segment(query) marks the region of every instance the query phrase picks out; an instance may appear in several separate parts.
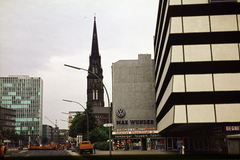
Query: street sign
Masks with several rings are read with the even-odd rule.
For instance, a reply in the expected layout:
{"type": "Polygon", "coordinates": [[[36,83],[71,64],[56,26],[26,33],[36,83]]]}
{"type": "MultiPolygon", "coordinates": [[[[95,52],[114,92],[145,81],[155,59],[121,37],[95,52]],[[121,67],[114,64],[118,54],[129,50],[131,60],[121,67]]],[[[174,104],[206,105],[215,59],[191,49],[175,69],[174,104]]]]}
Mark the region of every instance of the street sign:
{"type": "Polygon", "coordinates": [[[114,125],[111,123],[107,123],[102,126],[106,127],[112,127],[114,125]]]}
{"type": "Polygon", "coordinates": [[[7,143],[9,142],[10,144],[11,140],[5,140],[2,142],[7,143]]]}

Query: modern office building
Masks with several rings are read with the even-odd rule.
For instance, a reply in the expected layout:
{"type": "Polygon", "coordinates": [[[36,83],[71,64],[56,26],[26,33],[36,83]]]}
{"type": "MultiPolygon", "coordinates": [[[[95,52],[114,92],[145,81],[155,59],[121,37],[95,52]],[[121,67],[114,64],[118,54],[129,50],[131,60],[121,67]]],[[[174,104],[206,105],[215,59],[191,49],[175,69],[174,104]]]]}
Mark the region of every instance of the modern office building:
{"type": "Polygon", "coordinates": [[[176,142],[178,137],[185,139],[185,150],[194,150],[223,151],[227,143],[226,135],[240,133],[240,69],[240,54],[239,50],[240,46],[240,0],[160,0],[157,17],[156,28],[154,39],[154,45],[156,100],[156,117],[157,129],[162,136],[165,137],[166,150],[176,150],[176,142]]]}
{"type": "Polygon", "coordinates": [[[92,72],[93,73],[88,73],[87,80],[87,103],[91,104],[93,107],[93,112],[96,117],[100,123],[108,123],[109,121],[108,119],[109,111],[107,107],[104,107],[104,91],[102,81],[103,83],[103,70],[101,64],[101,56],[99,52],[98,38],[97,33],[96,21],[96,17],[94,17],[94,24],[93,29],[92,44],[91,53],[89,57],[89,66],[88,70],[92,72]]]}
{"type": "Polygon", "coordinates": [[[42,116],[43,94],[43,82],[40,77],[18,76],[10,76],[8,77],[0,77],[1,97],[1,107],[3,108],[16,110],[15,129],[17,134],[26,135],[25,141],[25,145],[27,143],[30,136],[33,142],[36,138],[41,139],[42,133],[42,116]]]}
{"type": "Polygon", "coordinates": [[[152,59],[150,54],[139,54],[137,60],[120,60],[112,64],[112,87],[113,123],[114,129],[112,137],[113,137],[115,149],[121,149],[126,148],[130,150],[136,150],[165,149],[163,145],[163,140],[158,133],[156,129],[156,119],[155,112],[156,114],[155,99],[155,88],[154,65],[154,60],[152,59]]]}

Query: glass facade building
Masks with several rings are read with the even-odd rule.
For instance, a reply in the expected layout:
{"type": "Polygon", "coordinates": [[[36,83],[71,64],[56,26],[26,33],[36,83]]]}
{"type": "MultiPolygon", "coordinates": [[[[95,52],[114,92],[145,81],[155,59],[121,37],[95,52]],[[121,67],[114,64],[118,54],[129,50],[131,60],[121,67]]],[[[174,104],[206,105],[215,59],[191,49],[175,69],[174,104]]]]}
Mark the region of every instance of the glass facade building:
{"type": "MultiPolygon", "coordinates": [[[[0,77],[1,95],[1,107],[4,108],[16,110],[15,129],[17,134],[25,135],[26,137],[30,136],[34,138],[34,139],[42,137],[42,123],[43,89],[43,82],[40,77],[18,76],[10,76],[8,77],[0,77]]],[[[25,138],[26,142],[28,141],[28,138],[25,138]]]]}

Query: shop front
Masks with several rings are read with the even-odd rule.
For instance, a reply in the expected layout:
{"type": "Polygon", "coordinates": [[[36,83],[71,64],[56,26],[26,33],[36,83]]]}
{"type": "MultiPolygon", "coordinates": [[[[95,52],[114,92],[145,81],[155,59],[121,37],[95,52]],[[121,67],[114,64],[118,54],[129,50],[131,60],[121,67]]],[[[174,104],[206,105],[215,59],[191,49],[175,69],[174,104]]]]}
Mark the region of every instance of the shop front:
{"type": "Polygon", "coordinates": [[[165,139],[162,137],[158,138],[149,138],[147,139],[148,145],[148,150],[165,150],[166,149],[165,146],[165,139]]]}
{"type": "Polygon", "coordinates": [[[159,131],[136,131],[134,132],[113,132],[112,135],[114,143],[114,150],[165,150],[165,139],[157,132],[159,131]]]}
{"type": "Polygon", "coordinates": [[[198,151],[202,152],[217,153],[226,153],[228,152],[228,148],[227,136],[240,134],[240,125],[232,123],[231,125],[230,123],[227,125],[223,125],[225,124],[219,125],[210,125],[200,129],[183,132],[165,133],[164,135],[162,132],[162,136],[166,138],[166,150],[169,151],[178,151],[176,143],[178,138],[179,138],[184,141],[185,152],[186,151],[194,151],[198,152],[198,151]],[[179,136],[174,136],[177,135],[179,136]]]}

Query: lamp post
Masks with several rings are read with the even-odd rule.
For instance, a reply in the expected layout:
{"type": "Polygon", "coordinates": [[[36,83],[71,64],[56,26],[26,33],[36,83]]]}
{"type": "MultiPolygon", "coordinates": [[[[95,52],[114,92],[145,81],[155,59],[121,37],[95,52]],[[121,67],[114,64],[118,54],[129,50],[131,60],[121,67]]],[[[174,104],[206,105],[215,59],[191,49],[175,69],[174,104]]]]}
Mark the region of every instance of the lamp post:
{"type": "Polygon", "coordinates": [[[60,119],[61,121],[68,122],[67,120],[60,119]]]}
{"type": "Polygon", "coordinates": [[[85,111],[87,116],[87,141],[89,141],[89,121],[88,114],[87,110],[83,107],[83,105],[78,102],[74,101],[68,100],[63,99],[63,101],[67,102],[71,102],[79,104],[85,111]]]}
{"type": "MultiPolygon", "coordinates": [[[[81,70],[87,71],[87,72],[92,74],[98,78],[102,84],[105,90],[107,95],[108,101],[109,115],[108,116],[109,122],[110,124],[110,120],[111,116],[110,118],[111,113],[110,106],[110,101],[108,92],[103,82],[99,77],[99,76],[92,72],[86,69],[73,66],[65,64],[63,65],[65,66],[76,69],[81,70]]],[[[111,127],[109,127],[109,148],[110,158],[111,156],[111,127]]]]}

